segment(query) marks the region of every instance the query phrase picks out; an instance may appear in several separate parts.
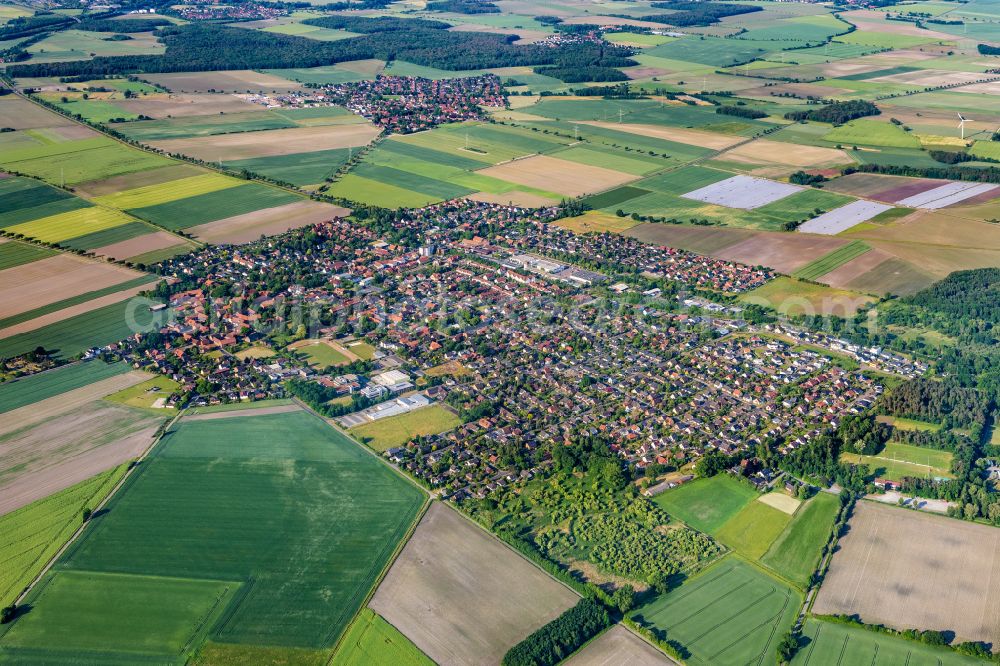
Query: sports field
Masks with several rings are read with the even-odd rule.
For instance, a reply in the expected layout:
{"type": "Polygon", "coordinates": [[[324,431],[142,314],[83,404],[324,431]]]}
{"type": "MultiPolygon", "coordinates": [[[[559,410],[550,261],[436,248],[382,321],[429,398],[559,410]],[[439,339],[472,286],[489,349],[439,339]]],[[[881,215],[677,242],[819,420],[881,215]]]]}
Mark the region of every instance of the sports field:
{"type": "Polygon", "coordinates": [[[352,360],[322,340],[304,340],[289,345],[289,349],[296,352],[304,357],[310,365],[320,369],[325,369],[336,366],[347,365],[352,360]]]}
{"type": "Polygon", "coordinates": [[[953,454],[949,451],[938,450],[889,441],[881,451],[875,455],[862,456],[844,451],[841,456],[842,461],[854,464],[865,464],[872,468],[876,476],[899,481],[904,477],[933,478],[952,478],[951,465],[953,454]]]}
{"type": "Polygon", "coordinates": [[[664,631],[669,639],[683,646],[686,653],[685,663],[693,665],[730,666],[752,664],[756,666],[769,666],[775,662],[777,644],[795,621],[802,599],[798,592],[735,556],[729,556],[685,582],[681,586],[641,607],[632,615],[635,620],[655,630],[664,631]]]}
{"type": "Polygon", "coordinates": [[[916,641],[878,633],[862,628],[815,618],[807,618],[802,632],[806,642],[793,659],[792,666],[847,666],[851,664],[901,664],[917,666],[969,666],[984,664],[982,660],[960,654],[948,648],[927,645],[916,641]]]}
{"type": "Polygon", "coordinates": [[[875,502],[861,501],[856,506],[846,535],[842,537],[812,610],[818,614],[858,614],[865,623],[880,623],[900,629],[913,628],[955,632],[958,640],[979,640],[996,644],[1000,633],[1000,532],[991,526],[972,523],[875,502]],[[901,557],[898,544],[921,544],[901,557]]]}
{"type": "Polygon", "coordinates": [[[785,578],[803,587],[807,585],[812,574],[818,563],[822,548],[828,539],[837,513],[838,501],[836,496],[821,492],[799,508],[791,522],[773,543],[768,551],[760,558],[760,562],[785,578]]]}
{"type": "Polygon", "coordinates": [[[734,516],[755,499],[758,495],[754,489],[724,473],[710,478],[698,479],[657,495],[653,501],[667,512],[698,530],[714,535],[734,516]]]}
{"type": "Polygon", "coordinates": [[[461,419],[447,408],[439,404],[435,404],[400,415],[384,418],[350,429],[351,435],[380,452],[404,444],[415,437],[432,435],[449,431],[462,423],[461,419]]]}
{"type": "Polygon", "coordinates": [[[250,412],[232,418],[181,421],[109,506],[108,510],[62,558],[40,592],[32,596],[33,611],[14,623],[4,642],[16,649],[48,652],[55,658],[72,653],[124,661],[138,654],[175,660],[196,649],[205,635],[222,642],[317,648],[331,646],[348,624],[422,504],[423,494],[380,462],[307,412],[296,411],[258,416],[250,412]],[[93,627],[94,614],[85,610],[99,605],[116,611],[100,615],[101,627],[93,627]],[[146,610],[132,606],[153,596],[162,601],[146,610]],[[123,584],[92,585],[113,573],[123,584]]]}

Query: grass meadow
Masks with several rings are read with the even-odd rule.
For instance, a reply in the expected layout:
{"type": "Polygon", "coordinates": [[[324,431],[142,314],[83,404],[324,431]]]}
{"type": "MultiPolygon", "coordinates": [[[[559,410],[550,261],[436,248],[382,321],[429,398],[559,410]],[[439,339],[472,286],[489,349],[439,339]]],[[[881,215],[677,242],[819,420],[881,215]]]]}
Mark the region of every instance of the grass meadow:
{"type": "Polygon", "coordinates": [[[844,451],[841,455],[842,461],[854,464],[866,464],[872,468],[876,476],[898,481],[908,476],[919,477],[952,478],[951,470],[952,452],[921,447],[890,441],[885,446],[883,450],[876,455],[861,456],[844,451]]]}
{"type": "Polygon", "coordinates": [[[355,619],[342,639],[338,648],[329,664],[333,666],[367,666],[371,664],[392,664],[396,666],[433,666],[434,662],[425,655],[407,638],[378,614],[365,607],[355,619]]]}
{"type": "Polygon", "coordinates": [[[715,535],[732,518],[757,497],[757,491],[726,474],[719,474],[713,477],[698,479],[657,495],[653,501],[670,514],[698,530],[715,535]]]}
{"type": "Polygon", "coordinates": [[[379,452],[404,444],[414,437],[438,434],[452,429],[461,424],[461,419],[447,408],[438,404],[422,408],[400,415],[385,418],[349,429],[350,434],[379,452]]]}
{"type": "Polygon", "coordinates": [[[775,540],[793,519],[789,514],[766,504],[757,499],[746,506],[715,533],[715,537],[725,545],[753,560],[757,560],[766,553],[775,540]]]}
{"type": "Polygon", "coordinates": [[[169,434],[92,525],[55,566],[43,589],[31,598],[32,611],[13,623],[4,641],[10,651],[24,650],[58,659],[74,654],[111,662],[144,659],[182,660],[207,637],[217,642],[319,649],[331,647],[351,620],[423,503],[423,494],[375,458],[312,415],[302,412],[183,420],[169,434]]]}
{"type": "Polygon", "coordinates": [[[804,588],[808,585],[809,580],[818,563],[822,549],[828,538],[836,516],[839,501],[836,496],[821,492],[800,507],[791,522],[772,544],[765,554],[760,558],[760,562],[794,583],[804,588]]]}

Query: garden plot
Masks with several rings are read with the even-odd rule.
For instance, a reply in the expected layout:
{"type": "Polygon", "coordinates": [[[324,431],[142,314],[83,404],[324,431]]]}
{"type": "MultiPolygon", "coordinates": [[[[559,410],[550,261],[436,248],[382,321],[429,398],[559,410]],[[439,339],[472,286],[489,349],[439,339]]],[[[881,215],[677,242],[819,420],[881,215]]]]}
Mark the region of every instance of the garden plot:
{"type": "Polygon", "coordinates": [[[780,200],[803,190],[803,187],[782,183],[761,178],[738,175],[681,195],[685,198],[733,208],[752,210],[780,200]]]}
{"type": "Polygon", "coordinates": [[[999,187],[995,184],[967,182],[950,182],[950,183],[910,196],[897,202],[901,206],[920,208],[935,210],[949,206],[995,190],[999,187]]]}
{"type": "Polygon", "coordinates": [[[831,235],[835,235],[873,218],[882,213],[893,208],[891,205],[862,200],[858,200],[809,220],[798,227],[798,232],[831,235]]]}

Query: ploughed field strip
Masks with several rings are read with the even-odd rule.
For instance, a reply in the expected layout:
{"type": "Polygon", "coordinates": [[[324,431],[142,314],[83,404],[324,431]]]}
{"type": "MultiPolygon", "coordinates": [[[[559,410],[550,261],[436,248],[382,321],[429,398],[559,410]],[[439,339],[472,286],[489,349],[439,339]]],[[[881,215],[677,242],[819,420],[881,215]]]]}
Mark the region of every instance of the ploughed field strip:
{"type": "Polygon", "coordinates": [[[738,175],[681,195],[682,197],[733,208],[752,210],[774,202],[801,191],[802,187],[760,178],[738,175]]]}
{"type": "Polygon", "coordinates": [[[0,657],[63,660],[72,657],[111,663],[134,663],[147,660],[181,664],[206,637],[216,642],[315,648],[330,647],[347,626],[423,502],[422,493],[368,453],[317,418],[302,411],[255,416],[252,409],[232,419],[179,422],[74,546],[64,555],[28,601],[33,610],[5,627],[0,657]]]}
{"type": "Polygon", "coordinates": [[[833,235],[843,232],[884,212],[893,208],[892,206],[885,204],[863,200],[858,200],[809,220],[798,227],[799,232],[833,235]]]}

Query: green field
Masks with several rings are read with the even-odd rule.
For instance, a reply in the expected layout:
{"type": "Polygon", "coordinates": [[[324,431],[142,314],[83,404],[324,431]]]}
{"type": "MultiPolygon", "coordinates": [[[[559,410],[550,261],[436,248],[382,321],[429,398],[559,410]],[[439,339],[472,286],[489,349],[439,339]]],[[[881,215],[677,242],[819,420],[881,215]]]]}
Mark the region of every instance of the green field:
{"type": "Polygon", "coordinates": [[[987,662],[957,653],[951,649],[927,645],[914,640],[878,633],[862,628],[810,617],[806,621],[803,628],[803,635],[807,642],[798,652],[792,662],[792,666],[846,666],[850,664],[904,664],[908,666],[970,666],[987,662]]]}
{"type": "Polygon", "coordinates": [[[27,650],[61,660],[74,653],[110,662],[134,660],[136,653],[174,661],[197,649],[204,635],[217,642],[312,648],[330,647],[347,626],[423,503],[423,494],[374,457],[311,414],[298,412],[179,422],[80,539],[63,556],[45,580],[66,592],[32,594],[32,611],[13,624],[4,642],[8,651],[27,650]],[[123,576],[121,585],[94,586],[89,583],[105,573],[123,576]],[[114,612],[87,612],[99,605],[114,612]],[[141,601],[148,610],[133,606],[141,601]]]}
{"type": "Polygon", "coordinates": [[[805,265],[794,272],[792,276],[800,279],[815,280],[871,250],[870,246],[861,241],[851,241],[845,245],[805,265]]]}
{"type": "Polygon", "coordinates": [[[645,625],[664,632],[670,641],[681,644],[687,654],[684,662],[693,666],[709,665],[714,666],[769,666],[775,662],[777,644],[794,622],[802,601],[799,593],[736,556],[729,556],[685,582],[679,587],[641,607],[633,614],[633,618],[645,625]]]}
{"type": "Polygon", "coordinates": [[[391,664],[395,666],[433,666],[434,662],[425,655],[408,639],[380,616],[369,609],[365,607],[351,625],[330,662],[331,666],[366,666],[374,664],[391,664]]]}
{"type": "Polygon", "coordinates": [[[843,452],[840,458],[845,462],[868,465],[873,469],[876,476],[898,481],[907,476],[916,477],[953,478],[951,472],[952,452],[921,447],[890,441],[885,446],[883,450],[876,455],[859,456],[858,454],[843,452]]]}
{"type": "Polygon", "coordinates": [[[310,83],[320,85],[329,85],[373,79],[374,75],[354,71],[348,68],[344,62],[338,65],[296,69],[276,69],[262,70],[266,73],[302,83],[310,83]]]}
{"type": "Polygon", "coordinates": [[[756,560],[765,554],[774,542],[792,520],[792,516],[758,500],[750,503],[723,525],[714,535],[717,539],[730,548],[752,559],[756,560]]]}
{"type": "Polygon", "coordinates": [[[128,210],[133,215],[172,230],[184,229],[194,226],[263,209],[275,207],[304,200],[301,197],[281,189],[255,183],[248,183],[152,206],[132,209],[128,210]]]}
{"type": "Polygon", "coordinates": [[[56,255],[57,251],[47,248],[39,247],[25,243],[14,241],[0,243],[0,270],[4,270],[10,268],[33,262],[48,257],[56,255]]]}
{"type": "Polygon", "coordinates": [[[353,174],[347,174],[329,187],[325,194],[354,201],[391,208],[404,207],[422,207],[441,200],[437,197],[422,194],[389,184],[357,176],[353,174]]]}
{"type": "Polygon", "coordinates": [[[67,240],[91,235],[136,222],[133,218],[120,211],[96,206],[92,206],[6,227],[5,230],[10,233],[20,234],[47,243],[60,243],[67,240]]]}
{"type": "Polygon", "coordinates": [[[758,495],[754,489],[724,473],[710,478],[698,479],[657,495],[653,501],[667,512],[698,530],[714,535],[735,515],[754,500],[758,495]]]}
{"type": "Polygon", "coordinates": [[[5,151],[0,157],[0,165],[11,170],[40,178],[50,183],[59,184],[64,182],[68,185],[146,170],[171,164],[168,159],[139,150],[102,136],[94,138],[67,141],[5,151]]]}
{"type": "MultiPolygon", "coordinates": [[[[64,359],[70,358],[92,347],[99,347],[120,341],[135,332],[129,324],[128,315],[132,298],[124,301],[99,308],[28,332],[15,335],[0,341],[0,357],[13,357],[33,350],[38,346],[42,346],[56,357],[64,359]]],[[[148,314],[143,315],[145,308],[140,307],[135,312],[137,319],[144,321],[148,320],[148,314]]]]}
{"type": "Polygon", "coordinates": [[[138,114],[124,109],[109,101],[94,99],[83,100],[82,98],[70,99],[66,102],[62,102],[60,95],[42,95],[42,98],[53,104],[67,114],[77,116],[94,123],[107,123],[112,120],[123,119],[129,121],[137,119],[138,114]]]}
{"type": "Polygon", "coordinates": [[[823,546],[829,537],[838,510],[838,498],[834,495],[821,492],[799,508],[791,522],[775,541],[759,561],[787,579],[803,587],[807,586],[810,578],[818,563],[823,546]]]}
{"type": "Polygon", "coordinates": [[[95,203],[122,209],[145,208],[177,200],[209,193],[243,185],[246,182],[213,172],[207,172],[194,176],[148,185],[94,198],[95,203]]]}
{"type": "Polygon", "coordinates": [[[879,420],[884,420],[895,428],[902,430],[927,431],[940,431],[943,427],[943,423],[933,423],[920,420],[900,417],[879,417],[879,420]]]}
{"type": "Polygon", "coordinates": [[[155,402],[160,399],[166,399],[180,386],[177,382],[170,378],[162,375],[158,375],[152,379],[106,397],[109,401],[140,408],[153,408],[155,402]]]}
{"type": "Polygon", "coordinates": [[[279,181],[286,182],[299,187],[318,184],[334,174],[349,158],[353,151],[346,148],[268,157],[264,157],[225,162],[224,166],[228,169],[245,170],[279,181]]]}
{"type": "Polygon", "coordinates": [[[87,292],[8,317],[0,319],[0,328],[11,326],[34,319],[43,315],[95,299],[107,295],[119,292],[143,285],[158,281],[158,277],[151,275],[144,275],[136,279],[120,283],[101,289],[87,292]]]}
{"type": "Polygon", "coordinates": [[[0,546],[0,601],[0,606],[6,606],[13,602],[38,574],[82,523],[82,509],[96,507],[124,475],[127,466],[122,465],[0,517],[0,531],[4,536],[0,546]]]}
{"type": "Polygon", "coordinates": [[[849,122],[839,127],[834,128],[822,138],[827,141],[848,146],[860,145],[873,146],[882,146],[902,148],[920,148],[920,143],[918,138],[892,123],[861,119],[849,122]]]}
{"type": "Polygon", "coordinates": [[[402,445],[414,437],[438,434],[453,429],[462,423],[461,419],[448,409],[438,404],[434,404],[401,415],[383,418],[376,421],[349,429],[351,435],[380,452],[402,445]]]}
{"type": "Polygon", "coordinates": [[[124,363],[109,364],[95,360],[65,366],[0,384],[0,414],[109,378],[129,371],[129,366],[124,363]]]}
{"type": "Polygon", "coordinates": [[[801,42],[780,39],[755,41],[742,39],[734,40],[711,37],[681,39],[646,50],[645,54],[653,56],[719,67],[725,67],[750,61],[790,46],[802,46],[801,42]]]}
{"type": "Polygon", "coordinates": [[[12,177],[0,180],[0,227],[4,228],[33,220],[87,207],[91,205],[86,201],[59,189],[29,178],[12,177]]]}

